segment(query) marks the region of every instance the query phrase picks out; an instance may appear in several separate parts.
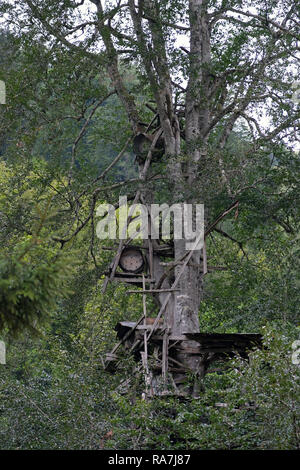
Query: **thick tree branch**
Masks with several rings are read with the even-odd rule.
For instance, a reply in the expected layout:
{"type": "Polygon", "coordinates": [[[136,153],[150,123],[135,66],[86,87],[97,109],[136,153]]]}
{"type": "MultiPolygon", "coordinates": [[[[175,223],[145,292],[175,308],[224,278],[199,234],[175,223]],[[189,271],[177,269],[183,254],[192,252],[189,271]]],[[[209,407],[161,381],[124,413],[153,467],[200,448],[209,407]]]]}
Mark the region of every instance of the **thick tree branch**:
{"type": "Polygon", "coordinates": [[[39,20],[45,29],[55,38],[69,49],[81,54],[90,59],[95,63],[103,65],[103,60],[102,55],[93,53],[88,51],[84,48],[73,43],[67,40],[65,36],[59,31],[50,25],[48,21],[44,17],[37,6],[30,0],[24,0],[29,7],[34,17],[39,20]]]}
{"type": "Polygon", "coordinates": [[[104,14],[101,1],[97,1],[98,19],[98,28],[105,46],[107,55],[106,66],[111,81],[127,113],[131,126],[136,134],[139,130],[139,115],[133,97],[127,89],[120,74],[118,63],[118,55],[112,40],[110,27],[104,24],[104,14]]]}
{"type": "MultiPolygon", "coordinates": [[[[227,10],[244,16],[251,17],[257,19],[264,24],[265,28],[266,27],[270,24],[286,34],[298,40],[300,39],[300,35],[296,33],[285,27],[285,25],[288,19],[288,16],[285,19],[282,24],[279,23],[273,20],[268,16],[263,17],[263,16],[249,12],[249,11],[245,12],[245,11],[229,7],[227,10]]],[[[291,15],[292,10],[290,10],[288,15],[291,15]]]]}

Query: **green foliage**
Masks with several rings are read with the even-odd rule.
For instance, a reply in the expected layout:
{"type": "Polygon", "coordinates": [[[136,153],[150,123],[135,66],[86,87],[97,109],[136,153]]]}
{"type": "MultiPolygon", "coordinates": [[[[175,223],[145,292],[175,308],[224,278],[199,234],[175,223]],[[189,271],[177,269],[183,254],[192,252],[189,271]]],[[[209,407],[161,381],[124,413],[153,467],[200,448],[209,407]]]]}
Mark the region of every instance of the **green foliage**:
{"type": "Polygon", "coordinates": [[[30,338],[26,337],[8,345],[8,361],[7,366],[2,368],[0,378],[0,449],[101,449],[101,437],[109,430],[106,419],[113,411],[106,381],[96,362],[71,353],[66,350],[61,339],[56,335],[51,335],[48,330],[46,337],[34,341],[30,338]]]}
{"type": "Polygon", "coordinates": [[[34,331],[38,321],[47,318],[52,309],[56,306],[59,297],[68,293],[68,288],[67,284],[71,274],[71,269],[70,258],[53,253],[53,250],[34,246],[31,240],[16,246],[14,251],[10,256],[6,255],[0,257],[0,330],[4,329],[11,333],[20,332],[26,327],[34,331]]]}

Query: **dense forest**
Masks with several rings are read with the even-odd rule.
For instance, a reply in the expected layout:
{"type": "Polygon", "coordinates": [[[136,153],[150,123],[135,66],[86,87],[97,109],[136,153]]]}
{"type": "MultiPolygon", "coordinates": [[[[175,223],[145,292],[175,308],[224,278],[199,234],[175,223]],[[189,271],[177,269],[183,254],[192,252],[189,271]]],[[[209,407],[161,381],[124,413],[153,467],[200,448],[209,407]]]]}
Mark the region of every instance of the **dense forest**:
{"type": "MultiPolygon", "coordinates": [[[[300,221],[299,98],[299,6],[296,1],[185,0],[82,0],[0,0],[0,79],[6,85],[6,103],[0,106],[0,340],[6,344],[6,364],[0,362],[0,450],[49,449],[156,449],[300,449],[299,390],[300,221]],[[179,322],[188,306],[179,304],[183,294],[192,304],[192,322],[201,333],[261,333],[263,346],[252,350],[247,359],[237,355],[221,365],[213,366],[201,381],[201,394],[183,399],[172,394],[145,399],[143,374],[133,356],[120,347],[118,367],[113,374],[104,367],[104,357],[117,344],[115,325],[124,319],[136,323],[144,310],[142,295],[129,295],[130,284],[109,281],[103,293],[107,270],[114,258],[119,240],[100,240],[96,235],[98,205],[108,203],[116,206],[122,195],[132,200],[138,190],[155,203],[204,203],[206,228],[232,204],[236,208],[220,220],[206,238],[208,265],[220,267],[198,279],[195,264],[186,270],[173,304],[179,322]],[[153,146],[142,162],[133,145],[134,136],[153,128],[152,138],[164,140],[164,151],[151,162],[153,146]],[[192,288],[185,280],[193,278],[192,288]]],[[[175,260],[182,255],[182,244],[171,239],[175,260]]],[[[147,296],[147,311],[159,311],[155,297],[147,296]]]]}

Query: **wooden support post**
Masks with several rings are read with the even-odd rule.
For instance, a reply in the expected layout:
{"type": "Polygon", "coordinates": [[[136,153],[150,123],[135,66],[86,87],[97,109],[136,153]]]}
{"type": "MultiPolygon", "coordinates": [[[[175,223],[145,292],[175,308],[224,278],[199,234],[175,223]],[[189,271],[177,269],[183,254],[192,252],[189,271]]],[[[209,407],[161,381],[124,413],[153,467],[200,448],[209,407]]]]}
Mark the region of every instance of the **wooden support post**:
{"type": "MultiPolygon", "coordinates": [[[[143,297],[143,306],[144,324],[145,328],[144,335],[144,352],[141,352],[142,361],[144,370],[146,391],[147,395],[152,396],[153,396],[152,382],[152,378],[149,370],[148,363],[148,353],[147,332],[147,322],[146,324],[147,315],[146,300],[146,296],[144,292],[143,297]]],[[[143,274],[143,291],[145,291],[145,277],[143,274]]]]}
{"type": "Polygon", "coordinates": [[[168,329],[166,328],[163,338],[162,357],[162,377],[164,385],[166,385],[167,381],[168,361],[168,345],[169,341],[168,336],[168,329]]]}
{"type": "Polygon", "coordinates": [[[151,237],[152,221],[151,216],[151,212],[149,211],[149,207],[147,204],[148,218],[148,238],[147,242],[148,246],[149,264],[149,269],[150,277],[152,280],[154,276],[153,265],[153,245],[151,237]]]}
{"type": "Polygon", "coordinates": [[[203,251],[203,276],[207,274],[208,270],[207,263],[207,257],[206,246],[206,242],[204,238],[203,251]]]}
{"type": "Polygon", "coordinates": [[[143,305],[144,323],[145,328],[144,335],[144,352],[146,368],[148,369],[148,364],[147,366],[148,358],[147,337],[147,321],[146,323],[147,315],[146,303],[145,284],[145,277],[143,274],[143,305]]]}

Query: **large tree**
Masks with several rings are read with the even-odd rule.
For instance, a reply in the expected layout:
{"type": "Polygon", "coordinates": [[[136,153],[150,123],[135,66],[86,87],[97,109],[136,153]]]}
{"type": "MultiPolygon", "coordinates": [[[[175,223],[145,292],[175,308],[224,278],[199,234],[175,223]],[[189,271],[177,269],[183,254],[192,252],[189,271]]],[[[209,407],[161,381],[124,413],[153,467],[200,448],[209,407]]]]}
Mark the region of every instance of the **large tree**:
{"type": "MultiPolygon", "coordinates": [[[[144,0],[88,1],[50,0],[41,2],[34,0],[22,0],[17,2],[2,2],[2,9],[6,14],[6,21],[17,35],[21,28],[24,45],[28,41],[43,43],[52,54],[60,44],[63,56],[68,55],[67,67],[74,70],[74,81],[79,60],[92,70],[101,82],[100,98],[95,102],[72,146],[67,178],[67,198],[71,207],[80,222],[74,232],[65,237],[55,237],[62,245],[93,220],[96,203],[103,189],[100,184],[107,174],[106,169],[80,189],[76,180],[76,153],[78,145],[97,109],[110,96],[116,93],[123,109],[133,137],[150,127],[146,120],[151,109],[158,125],[154,136],[164,140],[164,154],[160,171],[167,181],[169,203],[204,203],[208,208],[215,187],[221,185],[229,205],[240,197],[244,190],[257,185],[263,176],[257,181],[251,177],[256,166],[262,161],[271,161],[284,143],[292,152],[298,139],[299,111],[295,87],[299,71],[299,23],[297,17],[297,1],[291,0],[258,2],[233,0],[212,1],[198,0],[144,0]],[[237,128],[246,134],[246,143],[240,155],[234,155],[237,128]],[[81,199],[90,194],[90,212],[80,220],[81,199]],[[230,160],[232,154],[236,169],[232,171],[230,160]],[[150,100],[141,99],[141,94],[150,100]]],[[[190,262],[184,268],[169,313],[169,325],[173,334],[199,331],[198,314],[202,290],[200,251],[195,251],[190,262]]],[[[139,186],[145,201],[150,204],[154,198],[151,150],[145,162],[139,162],[139,186]]],[[[179,261],[185,253],[185,239],[174,241],[174,259],[179,261]]],[[[182,268],[180,264],[175,267],[175,277],[182,268]]],[[[46,88],[51,69],[45,77],[46,88]]],[[[166,298],[162,294],[159,299],[162,304],[166,298]]],[[[125,181],[112,186],[126,185],[125,181]]]]}

